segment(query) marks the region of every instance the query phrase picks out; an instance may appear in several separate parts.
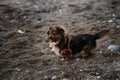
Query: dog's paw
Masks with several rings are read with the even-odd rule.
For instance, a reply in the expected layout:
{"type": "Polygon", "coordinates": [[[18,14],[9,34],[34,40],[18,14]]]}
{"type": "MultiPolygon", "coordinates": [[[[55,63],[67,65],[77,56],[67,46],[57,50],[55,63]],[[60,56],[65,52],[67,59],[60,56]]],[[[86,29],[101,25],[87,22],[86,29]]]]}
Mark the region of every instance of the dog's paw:
{"type": "Polygon", "coordinates": [[[81,56],[84,58],[88,58],[89,56],[89,55],[85,53],[81,56]]]}
{"type": "Polygon", "coordinates": [[[88,58],[92,56],[92,53],[85,53],[83,54],[82,55],[83,58],[88,58]]]}
{"type": "Polygon", "coordinates": [[[61,58],[60,61],[67,61],[63,58],[61,58]]]}

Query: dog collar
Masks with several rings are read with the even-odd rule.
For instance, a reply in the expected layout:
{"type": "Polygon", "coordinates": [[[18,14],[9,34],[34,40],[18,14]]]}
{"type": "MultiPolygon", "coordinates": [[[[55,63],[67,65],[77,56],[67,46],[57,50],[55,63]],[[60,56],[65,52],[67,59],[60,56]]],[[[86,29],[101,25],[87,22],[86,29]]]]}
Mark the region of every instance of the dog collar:
{"type": "Polygon", "coordinates": [[[65,58],[67,59],[68,61],[71,56],[72,58],[72,50],[70,48],[70,43],[72,39],[71,35],[69,38],[68,36],[68,44],[67,48],[66,48],[62,50],[60,50],[60,52],[62,55],[66,55],[66,51],[67,53],[68,51],[70,56],[65,58]]]}
{"type": "Polygon", "coordinates": [[[72,39],[71,35],[68,39],[68,49],[70,49],[70,43],[72,39]]]}

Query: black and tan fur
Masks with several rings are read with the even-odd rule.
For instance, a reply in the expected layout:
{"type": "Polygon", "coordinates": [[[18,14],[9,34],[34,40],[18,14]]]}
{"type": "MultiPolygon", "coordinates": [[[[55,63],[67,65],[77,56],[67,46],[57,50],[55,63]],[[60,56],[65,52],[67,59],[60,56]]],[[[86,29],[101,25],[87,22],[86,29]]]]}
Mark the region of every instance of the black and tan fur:
{"type": "Polygon", "coordinates": [[[90,56],[92,54],[91,51],[96,48],[96,40],[101,38],[105,36],[109,31],[110,30],[104,30],[97,33],[93,35],[89,34],[80,34],[75,36],[71,36],[67,35],[65,32],[65,29],[63,27],[57,26],[55,27],[50,27],[47,33],[48,35],[50,46],[52,51],[53,51],[58,55],[62,57],[62,59],[67,60],[69,60],[72,56],[73,55],[82,51],[84,51],[84,55],[83,53],[82,57],[86,58],[90,56]],[[71,41],[70,38],[70,37],[71,37],[71,41]]]}

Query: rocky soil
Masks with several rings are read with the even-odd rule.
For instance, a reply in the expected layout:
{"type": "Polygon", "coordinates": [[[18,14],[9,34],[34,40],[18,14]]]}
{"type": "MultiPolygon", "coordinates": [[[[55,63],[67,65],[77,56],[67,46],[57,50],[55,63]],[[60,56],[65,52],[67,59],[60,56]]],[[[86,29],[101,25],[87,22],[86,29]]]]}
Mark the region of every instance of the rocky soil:
{"type": "Polygon", "coordinates": [[[120,0],[0,0],[0,80],[120,80],[120,0]],[[61,25],[65,27],[67,31],[70,35],[76,35],[80,33],[82,34],[85,33],[89,33],[93,34],[96,33],[101,30],[106,29],[110,29],[110,33],[102,39],[98,40],[97,43],[97,47],[94,52],[93,56],[88,59],[84,59],[76,55],[74,58],[69,61],[60,61],[58,57],[52,52],[50,50],[48,46],[48,42],[46,42],[47,38],[47,34],[46,33],[50,26],[55,26],[57,25],[61,25]]]}

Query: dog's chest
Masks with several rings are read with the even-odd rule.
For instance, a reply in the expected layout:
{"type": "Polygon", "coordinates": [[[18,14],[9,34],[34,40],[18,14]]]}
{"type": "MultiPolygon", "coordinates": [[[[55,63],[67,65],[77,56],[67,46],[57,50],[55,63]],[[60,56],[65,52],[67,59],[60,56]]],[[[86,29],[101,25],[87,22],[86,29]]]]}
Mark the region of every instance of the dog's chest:
{"type": "Polygon", "coordinates": [[[49,46],[51,48],[51,52],[52,50],[56,55],[60,56],[59,52],[59,48],[58,48],[54,45],[58,44],[54,42],[51,42],[50,41],[49,46]]]}

